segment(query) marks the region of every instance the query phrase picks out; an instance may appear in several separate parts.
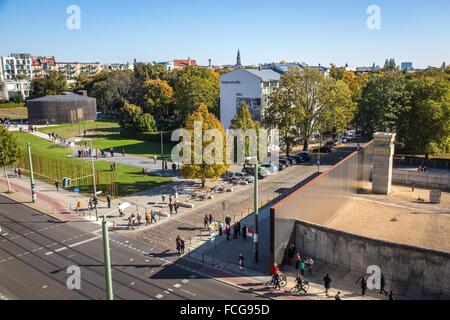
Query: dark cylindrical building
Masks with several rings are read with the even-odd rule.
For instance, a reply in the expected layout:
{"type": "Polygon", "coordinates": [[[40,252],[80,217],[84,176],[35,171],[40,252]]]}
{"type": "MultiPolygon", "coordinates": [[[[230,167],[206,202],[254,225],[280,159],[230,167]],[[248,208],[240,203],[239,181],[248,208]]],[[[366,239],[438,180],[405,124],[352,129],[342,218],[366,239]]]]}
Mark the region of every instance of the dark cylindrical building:
{"type": "Polygon", "coordinates": [[[37,125],[40,124],[57,124],[76,123],[82,121],[96,120],[96,99],[85,96],[73,94],[67,95],[47,96],[27,101],[28,117],[29,123],[37,125]]]}

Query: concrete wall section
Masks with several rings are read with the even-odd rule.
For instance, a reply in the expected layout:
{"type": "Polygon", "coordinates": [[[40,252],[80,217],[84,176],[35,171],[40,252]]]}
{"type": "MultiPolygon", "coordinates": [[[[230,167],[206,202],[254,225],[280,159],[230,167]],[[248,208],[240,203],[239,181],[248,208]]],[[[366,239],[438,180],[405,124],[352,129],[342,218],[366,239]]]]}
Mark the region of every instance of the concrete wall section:
{"type": "Polygon", "coordinates": [[[302,221],[297,221],[295,229],[295,243],[302,256],[307,256],[328,263],[348,268],[356,272],[365,273],[368,266],[373,265],[379,266],[386,278],[396,281],[403,282],[423,290],[443,294],[450,294],[450,253],[447,253],[372,239],[336,230],[302,221]]]}
{"type": "Polygon", "coordinates": [[[450,190],[450,174],[443,172],[422,172],[410,170],[394,169],[393,174],[393,183],[395,184],[406,185],[410,186],[413,184],[417,187],[423,187],[437,189],[446,190],[450,190]]]}

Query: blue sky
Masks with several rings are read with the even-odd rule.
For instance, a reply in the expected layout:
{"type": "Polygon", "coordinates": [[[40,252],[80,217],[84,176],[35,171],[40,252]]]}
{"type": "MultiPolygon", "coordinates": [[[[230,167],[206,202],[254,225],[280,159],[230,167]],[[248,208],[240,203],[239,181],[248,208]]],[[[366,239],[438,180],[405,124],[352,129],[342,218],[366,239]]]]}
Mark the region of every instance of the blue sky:
{"type": "Polygon", "coordinates": [[[253,64],[285,60],[327,65],[331,63],[342,65],[347,62],[353,66],[377,64],[383,64],[385,59],[392,57],[399,61],[413,61],[416,67],[439,66],[444,61],[450,62],[450,0],[309,0],[221,0],[48,0],[0,0],[0,26],[3,36],[0,45],[0,55],[7,55],[13,52],[27,52],[37,55],[54,55],[58,61],[89,61],[112,62],[141,61],[168,60],[191,57],[206,65],[209,57],[216,64],[235,63],[236,51],[240,47],[243,64],[253,64]],[[66,29],[67,7],[74,4],[81,8],[81,30],[70,30],[66,29]],[[381,30],[369,30],[366,26],[368,6],[374,4],[381,8],[381,30]]]}

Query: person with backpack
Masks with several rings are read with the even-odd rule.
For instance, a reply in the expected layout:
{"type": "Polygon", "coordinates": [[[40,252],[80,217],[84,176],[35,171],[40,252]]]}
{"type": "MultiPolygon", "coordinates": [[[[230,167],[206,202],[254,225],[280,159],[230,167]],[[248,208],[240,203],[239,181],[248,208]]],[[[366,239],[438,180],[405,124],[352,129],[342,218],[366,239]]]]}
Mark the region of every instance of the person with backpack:
{"type": "Polygon", "coordinates": [[[328,297],[328,291],[330,290],[331,286],[332,279],[331,278],[328,273],[327,275],[326,273],[326,275],[323,279],[323,280],[325,291],[326,296],[328,297]]]}

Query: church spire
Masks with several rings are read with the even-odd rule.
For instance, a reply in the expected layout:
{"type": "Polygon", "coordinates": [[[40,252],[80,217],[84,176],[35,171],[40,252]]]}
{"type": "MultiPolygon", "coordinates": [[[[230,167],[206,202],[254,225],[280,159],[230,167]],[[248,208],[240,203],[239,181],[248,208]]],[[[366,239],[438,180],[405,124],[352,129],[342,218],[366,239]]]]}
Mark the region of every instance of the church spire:
{"type": "Polygon", "coordinates": [[[237,57],[236,66],[238,68],[242,67],[241,61],[240,50],[238,49],[237,57]]]}

